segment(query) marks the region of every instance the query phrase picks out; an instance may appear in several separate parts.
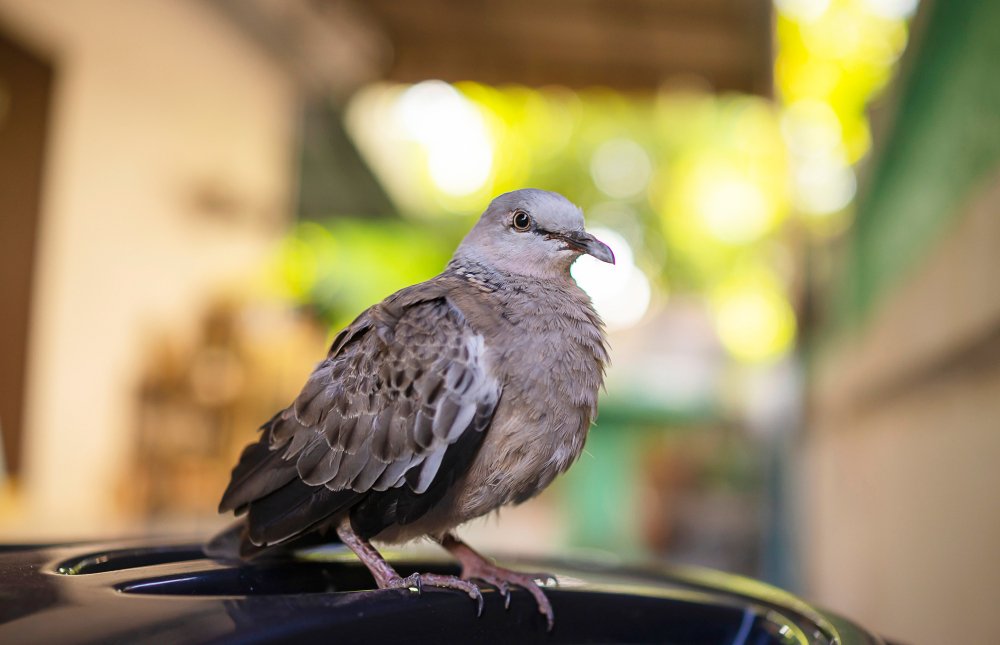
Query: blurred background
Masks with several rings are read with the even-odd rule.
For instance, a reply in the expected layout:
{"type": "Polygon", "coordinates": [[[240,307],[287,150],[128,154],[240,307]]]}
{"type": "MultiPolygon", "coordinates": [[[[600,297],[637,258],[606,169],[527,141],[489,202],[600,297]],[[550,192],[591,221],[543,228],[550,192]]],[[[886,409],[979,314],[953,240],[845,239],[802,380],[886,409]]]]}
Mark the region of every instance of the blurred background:
{"type": "Polygon", "coordinates": [[[995,643],[1000,552],[1000,79],[1000,3],[974,0],[439,0],[0,0],[0,539],[29,541],[176,532],[206,535],[226,522],[214,510],[237,453],[274,410],[289,403],[339,327],[391,291],[434,275],[493,195],[527,185],[561,192],[585,209],[589,227],[613,247],[620,262],[613,268],[583,258],[573,269],[609,326],[613,360],[599,418],[579,463],[540,498],[468,527],[463,534],[486,550],[576,553],[710,566],[770,580],[896,638],[916,643],[995,643]]]}

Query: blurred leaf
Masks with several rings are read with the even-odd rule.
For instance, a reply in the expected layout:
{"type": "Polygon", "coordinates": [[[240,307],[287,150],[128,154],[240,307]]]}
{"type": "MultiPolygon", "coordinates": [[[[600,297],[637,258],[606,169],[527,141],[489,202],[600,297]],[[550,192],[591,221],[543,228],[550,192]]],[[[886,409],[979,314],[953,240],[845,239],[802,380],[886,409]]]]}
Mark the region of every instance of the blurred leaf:
{"type": "Polygon", "coordinates": [[[366,219],[338,219],[324,223],[306,222],[298,224],[285,239],[276,257],[276,269],[284,295],[304,306],[310,307],[330,328],[339,329],[371,304],[404,287],[434,276],[443,269],[464,231],[464,226],[442,222],[432,223],[399,220],[374,222],[366,219]]]}

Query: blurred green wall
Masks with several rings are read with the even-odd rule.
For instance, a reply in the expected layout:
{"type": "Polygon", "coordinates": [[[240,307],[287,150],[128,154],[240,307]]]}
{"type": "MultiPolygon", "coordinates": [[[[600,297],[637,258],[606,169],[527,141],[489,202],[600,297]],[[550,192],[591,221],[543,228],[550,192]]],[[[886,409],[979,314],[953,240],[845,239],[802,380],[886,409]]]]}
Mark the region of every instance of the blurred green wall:
{"type": "Polygon", "coordinates": [[[936,238],[943,233],[969,197],[1000,163],[1000,20],[1000,2],[993,0],[924,0],[930,3],[915,24],[912,46],[916,53],[905,60],[897,88],[881,108],[881,137],[876,126],[876,150],[862,180],[845,292],[839,307],[850,323],[862,320],[875,302],[932,247],[936,238]]]}

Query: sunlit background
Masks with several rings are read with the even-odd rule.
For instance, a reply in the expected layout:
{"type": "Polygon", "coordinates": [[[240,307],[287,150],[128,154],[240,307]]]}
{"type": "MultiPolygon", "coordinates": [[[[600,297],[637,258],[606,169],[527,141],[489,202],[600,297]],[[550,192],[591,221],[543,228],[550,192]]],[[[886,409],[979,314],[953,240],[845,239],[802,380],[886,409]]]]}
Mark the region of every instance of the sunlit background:
{"type": "Polygon", "coordinates": [[[206,536],[225,522],[213,512],[233,461],[260,423],[291,400],[339,327],[394,290],[435,275],[493,195],[529,185],[561,192],[584,209],[589,228],[616,252],[613,267],[584,256],[572,268],[611,332],[612,363],[597,425],[578,464],[538,499],[467,527],[465,535],[486,550],[561,552],[710,566],[769,580],[908,642],[952,643],[955,620],[963,624],[962,642],[987,644],[997,631],[993,585],[1000,573],[1000,358],[1000,302],[993,278],[1000,269],[1000,78],[992,69],[1000,54],[1000,4],[959,0],[630,0],[618,3],[413,1],[139,0],[0,0],[0,265],[5,313],[0,342],[3,450],[0,537],[39,540],[178,531],[206,536]]]}

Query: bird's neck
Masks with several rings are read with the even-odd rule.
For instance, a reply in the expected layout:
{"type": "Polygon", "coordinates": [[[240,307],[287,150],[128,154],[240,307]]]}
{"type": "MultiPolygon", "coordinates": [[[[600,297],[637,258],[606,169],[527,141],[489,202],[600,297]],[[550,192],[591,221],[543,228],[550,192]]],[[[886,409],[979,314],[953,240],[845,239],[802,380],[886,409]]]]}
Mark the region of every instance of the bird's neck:
{"type": "Polygon", "coordinates": [[[543,275],[510,271],[463,256],[455,255],[446,267],[446,272],[457,275],[488,291],[519,291],[531,285],[536,285],[542,280],[553,286],[577,289],[577,285],[570,275],[568,268],[548,272],[543,275]]]}

